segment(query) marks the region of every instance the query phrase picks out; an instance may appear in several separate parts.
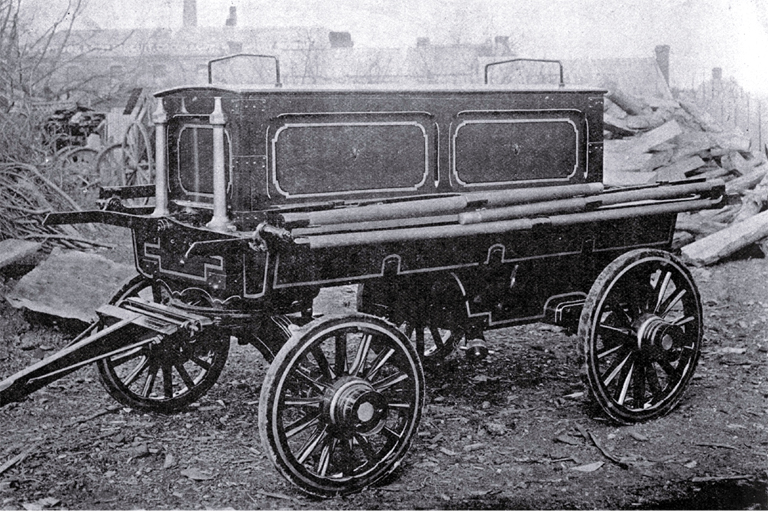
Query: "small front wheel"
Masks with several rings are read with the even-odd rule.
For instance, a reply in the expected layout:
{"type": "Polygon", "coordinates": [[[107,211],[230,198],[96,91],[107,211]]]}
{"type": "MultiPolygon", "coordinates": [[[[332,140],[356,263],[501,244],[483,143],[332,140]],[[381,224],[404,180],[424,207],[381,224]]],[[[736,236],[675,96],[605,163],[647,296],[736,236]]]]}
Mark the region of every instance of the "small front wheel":
{"type": "Polygon", "coordinates": [[[394,325],[376,317],[361,314],[317,319],[296,332],[274,358],[263,384],[259,406],[259,427],[263,445],[278,470],[290,481],[310,495],[327,497],[359,491],[391,473],[408,450],[419,423],[424,399],[424,380],[422,368],[414,347],[394,325]]]}
{"type": "MultiPolygon", "coordinates": [[[[203,331],[193,338],[181,332],[160,338],[157,342],[121,352],[97,361],[100,379],[107,392],[121,404],[139,410],[152,412],[171,413],[187,407],[206,393],[213,385],[221,374],[229,353],[229,336],[225,336],[215,330],[203,331]]],[[[116,294],[111,303],[119,306],[121,302],[130,297],[137,297],[160,303],[164,302],[163,291],[153,287],[151,280],[138,276],[131,281],[116,294]]],[[[148,331],[145,336],[156,336],[154,332],[148,331]]]]}
{"type": "Polygon", "coordinates": [[[662,416],[676,406],[693,375],[700,355],[703,327],[700,295],[689,271],[674,255],[659,250],[641,249],[623,254],[606,267],[592,286],[585,303],[580,320],[579,335],[584,347],[586,380],[596,402],[611,419],[622,424],[644,421],[662,416]]]}

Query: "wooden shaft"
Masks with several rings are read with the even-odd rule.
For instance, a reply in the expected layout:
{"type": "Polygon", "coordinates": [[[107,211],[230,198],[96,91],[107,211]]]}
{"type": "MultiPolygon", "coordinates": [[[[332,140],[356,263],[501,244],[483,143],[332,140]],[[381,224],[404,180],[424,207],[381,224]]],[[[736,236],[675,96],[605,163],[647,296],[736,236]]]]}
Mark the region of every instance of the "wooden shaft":
{"type": "Polygon", "coordinates": [[[537,202],[555,199],[594,195],[603,191],[603,185],[599,183],[584,184],[476,192],[471,192],[449,197],[418,199],[405,199],[382,204],[349,207],[309,212],[287,213],[282,215],[287,226],[321,226],[354,222],[375,221],[394,219],[416,218],[428,216],[456,213],[471,207],[489,207],[537,202]]]}
{"type": "Polygon", "coordinates": [[[578,213],[568,213],[536,218],[529,217],[461,225],[431,226],[373,231],[361,231],[301,237],[295,240],[300,244],[307,244],[310,249],[317,249],[415,241],[496,234],[531,229],[535,226],[562,226],[644,216],[663,215],[710,208],[721,202],[721,198],[714,199],[689,199],[673,202],[623,207],[618,207],[578,213]]]}

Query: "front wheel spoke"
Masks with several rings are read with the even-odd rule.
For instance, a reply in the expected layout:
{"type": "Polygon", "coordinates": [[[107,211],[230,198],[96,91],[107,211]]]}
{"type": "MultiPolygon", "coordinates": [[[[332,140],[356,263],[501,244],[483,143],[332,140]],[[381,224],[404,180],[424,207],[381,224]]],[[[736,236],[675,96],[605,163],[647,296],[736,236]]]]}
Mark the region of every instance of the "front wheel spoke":
{"type": "Polygon", "coordinates": [[[395,432],[388,427],[385,427],[381,430],[381,434],[385,437],[387,441],[385,449],[380,451],[388,451],[391,447],[395,445],[402,439],[402,435],[395,432]]]}
{"type": "Polygon", "coordinates": [[[678,371],[670,362],[663,358],[659,358],[657,362],[665,373],[670,377],[672,381],[676,381],[678,378],[678,371]]]}
{"type": "Polygon", "coordinates": [[[645,401],[646,387],[646,365],[641,363],[637,365],[636,370],[637,374],[632,384],[633,386],[632,393],[633,403],[635,408],[642,408],[645,401]]]}
{"type": "Polygon", "coordinates": [[[189,374],[181,361],[177,361],[173,363],[173,365],[183,382],[189,391],[195,387],[195,383],[189,374]]]}
{"type": "Polygon", "coordinates": [[[405,381],[409,379],[408,375],[404,373],[395,373],[373,384],[374,389],[380,393],[396,385],[401,382],[405,381]]]}
{"type": "Polygon", "coordinates": [[[321,397],[287,397],[283,402],[285,406],[292,407],[319,407],[322,401],[321,397]]]}
{"type": "Polygon", "coordinates": [[[656,369],[654,367],[652,362],[648,362],[645,366],[645,372],[646,378],[650,391],[653,400],[660,396],[662,389],[658,376],[656,369]]]}
{"type": "Polygon", "coordinates": [[[360,447],[364,455],[369,463],[378,461],[378,455],[375,450],[366,437],[358,433],[354,435],[355,440],[360,447]]]}
{"type": "Polygon", "coordinates": [[[188,360],[194,363],[202,368],[207,371],[211,370],[212,364],[212,363],[204,360],[198,357],[193,355],[188,355],[188,360]]]}
{"type": "Polygon", "coordinates": [[[354,474],[355,470],[354,455],[354,442],[352,438],[348,438],[340,443],[340,448],[337,454],[337,464],[339,465],[343,475],[349,475],[354,474]]]}
{"type": "Polygon", "coordinates": [[[294,422],[285,428],[285,434],[288,439],[319,423],[320,416],[319,412],[315,412],[306,415],[300,419],[294,422]]]}
{"type": "MultiPolygon", "coordinates": [[[[123,379],[123,384],[127,387],[132,385],[145,369],[146,370],[149,365],[150,367],[150,360],[146,356],[142,356],[141,360],[139,362],[129,375],[127,375],[125,379],[123,379]]],[[[113,368],[116,365],[112,365],[113,368]]]]}
{"type": "Polygon", "coordinates": [[[598,324],[598,330],[607,332],[600,334],[604,336],[607,334],[617,334],[626,337],[633,337],[633,331],[629,328],[615,326],[604,324],[598,324]]]}
{"type": "Polygon", "coordinates": [[[611,355],[625,347],[624,345],[620,344],[610,348],[598,353],[597,356],[598,359],[603,359],[608,356],[611,355]]]}
{"type": "Polygon", "coordinates": [[[634,362],[632,362],[629,367],[624,378],[619,395],[618,394],[617,403],[623,406],[626,400],[627,395],[634,373],[634,362]]]}
{"type": "Polygon", "coordinates": [[[617,377],[626,363],[627,363],[633,354],[629,351],[624,358],[616,361],[614,365],[603,373],[601,380],[606,387],[617,377]]]}
{"type": "Polygon", "coordinates": [[[372,339],[372,335],[368,334],[364,334],[352,365],[349,371],[350,375],[354,376],[358,376],[363,369],[367,360],[372,339]]]}
{"type": "Polygon", "coordinates": [[[110,358],[110,364],[113,368],[121,365],[127,362],[136,358],[139,353],[146,350],[146,347],[137,347],[126,352],[122,353],[110,358]]]}
{"type": "Polygon", "coordinates": [[[302,380],[306,384],[316,391],[320,393],[324,393],[325,387],[321,384],[313,379],[303,370],[296,368],[293,373],[298,379],[296,380],[302,380]]]}
{"type": "Polygon", "coordinates": [[[685,316],[672,322],[672,325],[678,327],[683,326],[687,324],[696,320],[697,319],[693,316],[685,316]]]}
{"type": "Polygon", "coordinates": [[[153,389],[157,374],[159,372],[159,368],[156,363],[150,361],[148,373],[142,390],[142,395],[145,399],[149,397],[153,389]]]}
{"type": "Polygon", "coordinates": [[[335,437],[329,437],[323,444],[317,464],[317,472],[321,477],[325,477],[328,471],[330,465],[331,457],[338,441],[335,437]]]}
{"type": "Polygon", "coordinates": [[[609,303],[606,300],[606,308],[602,311],[614,314],[617,322],[626,326],[631,326],[633,321],[632,315],[627,312],[626,302],[621,302],[618,297],[609,303]]]}
{"type": "Polygon", "coordinates": [[[314,452],[318,445],[325,440],[328,434],[326,425],[321,429],[317,428],[301,448],[297,457],[297,461],[301,464],[304,464],[310,455],[314,452]]]}
{"type": "Polygon", "coordinates": [[[162,367],[163,379],[163,386],[164,394],[165,398],[173,398],[173,376],[172,367],[170,363],[163,363],[162,367]]]}

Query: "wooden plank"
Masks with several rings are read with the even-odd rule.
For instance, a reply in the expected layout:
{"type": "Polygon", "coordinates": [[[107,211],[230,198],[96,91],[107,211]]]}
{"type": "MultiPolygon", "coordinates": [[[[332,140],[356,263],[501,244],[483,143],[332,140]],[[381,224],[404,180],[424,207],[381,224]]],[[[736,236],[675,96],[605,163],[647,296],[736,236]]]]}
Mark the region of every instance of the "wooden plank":
{"type": "Polygon", "coordinates": [[[726,185],[726,195],[733,196],[742,194],[745,191],[754,188],[768,173],[768,163],[764,163],[743,176],[729,181],[726,185]]]}
{"type": "Polygon", "coordinates": [[[657,170],[657,182],[668,181],[670,182],[683,180],[686,178],[687,174],[706,165],[704,161],[699,156],[692,156],[662,167],[657,170]]]}
{"type": "Polygon", "coordinates": [[[682,248],[682,255],[690,263],[697,266],[710,265],[715,263],[743,248],[764,238],[768,237],[768,211],[764,211],[715,233],[699,240],[682,248]]]}
{"type": "Polygon", "coordinates": [[[672,159],[677,160],[694,155],[699,155],[710,150],[715,144],[710,135],[706,132],[686,131],[675,137],[673,141],[676,146],[672,159]]]}
{"type": "Polygon", "coordinates": [[[753,158],[749,160],[745,159],[739,151],[731,151],[721,158],[721,165],[724,169],[737,172],[743,176],[749,173],[758,162],[758,160],[753,158]]]}
{"type": "Polygon", "coordinates": [[[645,105],[638,99],[630,95],[625,93],[618,88],[615,83],[606,84],[609,90],[606,96],[609,99],[629,114],[634,115],[641,115],[645,113],[645,105]]]}
{"type": "Polygon", "coordinates": [[[751,140],[747,137],[738,133],[730,132],[711,134],[712,138],[719,147],[727,151],[739,151],[743,153],[748,153],[750,150],[751,140]]]}
{"type": "Polygon", "coordinates": [[[645,153],[655,146],[667,142],[683,132],[679,124],[675,120],[671,120],[656,128],[649,131],[638,137],[633,138],[634,142],[632,150],[637,153],[645,153]]]}
{"type": "Polygon", "coordinates": [[[651,159],[653,155],[646,153],[622,152],[618,153],[610,152],[604,152],[603,161],[604,172],[630,172],[643,170],[651,159]]]}
{"type": "Polygon", "coordinates": [[[5,297],[12,306],[60,317],[76,319],[89,323],[96,319],[96,308],[107,302],[122,283],[137,273],[134,267],[113,262],[97,254],[69,251],[54,250],[47,260],[20,279],[12,291],[5,297]]]}
{"type": "Polygon", "coordinates": [[[718,124],[710,114],[698,108],[698,106],[693,102],[681,100],[680,103],[681,107],[700,125],[702,129],[708,132],[722,132],[723,130],[722,126],[718,124]]]}
{"type": "Polygon", "coordinates": [[[607,186],[630,186],[647,184],[653,182],[656,177],[656,172],[627,171],[623,171],[612,169],[609,167],[604,167],[603,176],[603,183],[607,186]]]}
{"type": "Polygon", "coordinates": [[[31,261],[42,247],[42,243],[26,240],[12,239],[0,240],[0,269],[10,265],[31,261]]]}

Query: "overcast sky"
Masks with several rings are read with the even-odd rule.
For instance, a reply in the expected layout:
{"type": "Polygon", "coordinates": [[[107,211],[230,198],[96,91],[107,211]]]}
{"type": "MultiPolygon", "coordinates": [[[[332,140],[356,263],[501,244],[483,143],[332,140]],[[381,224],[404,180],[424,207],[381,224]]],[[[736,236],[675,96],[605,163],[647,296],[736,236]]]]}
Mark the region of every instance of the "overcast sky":
{"type": "MultiPolygon", "coordinates": [[[[331,30],[350,31],[356,46],[375,47],[414,46],[417,37],[428,37],[435,44],[455,42],[479,43],[498,35],[506,35],[516,42],[519,56],[544,58],[613,57],[645,57],[654,55],[654,47],[659,44],[671,45],[671,80],[673,85],[688,87],[710,77],[712,67],[722,67],[724,78],[734,77],[747,90],[768,95],[768,0],[198,0],[198,25],[221,26],[226,20],[230,6],[237,6],[239,26],[324,26],[331,30]]],[[[88,23],[103,28],[181,27],[183,0],[88,0],[88,23]]],[[[44,5],[52,12],[51,5],[65,0],[24,0],[44,5]]]]}

